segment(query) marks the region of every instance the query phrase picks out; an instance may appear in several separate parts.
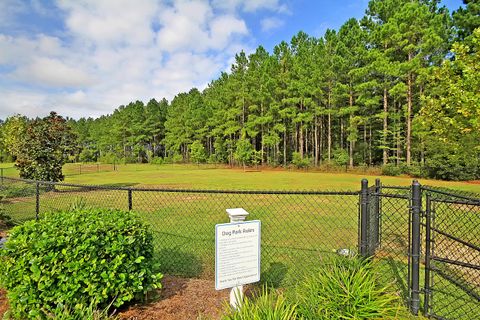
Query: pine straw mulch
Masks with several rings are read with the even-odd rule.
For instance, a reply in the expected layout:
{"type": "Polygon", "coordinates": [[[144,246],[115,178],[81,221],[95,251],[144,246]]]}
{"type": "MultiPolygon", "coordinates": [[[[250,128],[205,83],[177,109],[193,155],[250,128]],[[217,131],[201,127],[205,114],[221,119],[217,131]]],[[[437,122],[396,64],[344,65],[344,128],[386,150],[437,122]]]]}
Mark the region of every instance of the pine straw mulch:
{"type": "MultiPolygon", "coordinates": [[[[216,291],[213,280],[193,279],[189,279],[171,276],[164,276],[162,283],[163,288],[159,290],[157,295],[145,303],[130,306],[117,314],[121,320],[155,320],[153,319],[171,320],[220,319],[221,314],[228,302],[229,296],[229,290],[216,291]]],[[[8,302],[6,298],[6,292],[0,289],[0,320],[8,309],[8,302]]]]}

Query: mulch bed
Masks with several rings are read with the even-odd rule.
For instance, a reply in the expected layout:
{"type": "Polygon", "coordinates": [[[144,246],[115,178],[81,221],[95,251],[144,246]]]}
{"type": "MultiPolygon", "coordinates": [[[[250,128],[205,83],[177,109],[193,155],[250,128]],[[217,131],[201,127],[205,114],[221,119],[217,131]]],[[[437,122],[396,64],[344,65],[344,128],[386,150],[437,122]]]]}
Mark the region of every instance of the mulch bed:
{"type": "Polygon", "coordinates": [[[8,302],[6,297],[6,293],[4,290],[0,289],[0,319],[3,318],[4,313],[8,310],[8,302]]]}
{"type": "MultiPolygon", "coordinates": [[[[142,304],[133,305],[124,310],[121,310],[118,314],[121,320],[145,320],[149,319],[176,320],[194,320],[200,317],[200,319],[220,319],[221,313],[228,301],[229,297],[229,290],[216,291],[214,281],[210,280],[194,279],[188,279],[171,276],[164,276],[162,283],[163,288],[158,291],[158,296],[146,303],[142,304]]],[[[4,290],[0,290],[0,319],[8,309],[8,305],[4,290]]]]}
{"type": "Polygon", "coordinates": [[[216,291],[214,282],[210,280],[194,279],[188,279],[170,276],[164,276],[162,283],[163,288],[159,292],[159,297],[154,301],[139,305],[131,306],[125,311],[120,312],[120,319],[131,320],[145,320],[149,319],[176,320],[188,319],[189,320],[196,320],[200,315],[204,319],[219,319],[222,311],[229,298],[229,290],[216,291]]]}

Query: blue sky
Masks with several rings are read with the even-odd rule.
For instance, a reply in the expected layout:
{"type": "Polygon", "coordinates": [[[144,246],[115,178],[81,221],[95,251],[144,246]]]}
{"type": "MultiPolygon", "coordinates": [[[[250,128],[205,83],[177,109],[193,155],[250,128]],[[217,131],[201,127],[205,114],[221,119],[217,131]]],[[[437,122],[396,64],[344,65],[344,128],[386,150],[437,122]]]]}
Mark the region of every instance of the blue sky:
{"type": "MultiPolygon", "coordinates": [[[[289,41],[300,29],[319,38],[327,28],[338,29],[349,17],[362,18],[369,0],[168,0],[60,0],[56,1],[28,0],[0,0],[0,114],[0,120],[18,112],[31,117],[47,115],[52,109],[68,117],[95,117],[112,112],[118,106],[138,99],[146,102],[151,98],[173,98],[175,94],[196,87],[202,89],[222,71],[228,70],[235,54],[241,50],[252,53],[259,44],[270,50],[282,40],[289,41]]],[[[461,5],[462,0],[442,0],[443,4],[453,11],[461,5]]]]}

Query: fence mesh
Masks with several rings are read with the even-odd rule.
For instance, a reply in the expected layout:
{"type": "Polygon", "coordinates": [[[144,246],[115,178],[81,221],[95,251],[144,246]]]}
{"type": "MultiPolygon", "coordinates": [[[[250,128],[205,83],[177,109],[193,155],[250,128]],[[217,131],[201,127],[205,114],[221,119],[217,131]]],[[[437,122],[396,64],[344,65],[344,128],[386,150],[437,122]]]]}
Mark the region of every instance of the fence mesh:
{"type": "Polygon", "coordinates": [[[430,247],[426,255],[427,264],[429,273],[425,288],[427,293],[426,312],[432,316],[450,319],[480,319],[480,198],[469,198],[470,194],[463,193],[457,194],[451,194],[443,190],[429,188],[427,192],[427,203],[429,224],[427,223],[430,235],[430,247]]]}
{"type": "MultiPolygon", "coordinates": [[[[335,254],[338,249],[348,249],[356,251],[358,243],[358,192],[283,192],[174,190],[120,188],[111,188],[62,184],[39,183],[39,211],[40,218],[45,212],[68,209],[77,206],[121,209],[125,210],[132,209],[137,212],[143,220],[151,226],[154,234],[156,251],[161,264],[162,272],[177,275],[210,279],[214,277],[215,225],[230,221],[225,209],[241,207],[249,212],[248,220],[262,220],[262,280],[276,286],[294,283],[302,273],[316,266],[328,255],[335,254]]],[[[4,189],[13,190],[7,198],[4,205],[7,211],[15,221],[20,222],[35,218],[36,192],[36,183],[22,180],[5,179],[4,189]]]]}
{"type": "Polygon", "coordinates": [[[379,190],[378,199],[378,214],[380,233],[378,245],[375,256],[379,260],[383,270],[381,277],[384,282],[392,284],[404,301],[408,301],[409,291],[409,264],[410,232],[410,220],[411,188],[394,186],[382,185],[379,190]]]}
{"type": "MultiPolygon", "coordinates": [[[[215,224],[228,222],[227,208],[243,208],[249,212],[248,220],[260,220],[262,224],[261,280],[274,286],[288,286],[296,283],[303,274],[315,268],[328,256],[348,249],[358,252],[360,242],[367,255],[374,256],[382,268],[381,280],[392,285],[407,303],[412,293],[410,271],[412,243],[412,188],[377,184],[364,192],[290,192],[142,189],[126,187],[104,187],[49,183],[2,177],[0,190],[5,196],[3,206],[8,215],[17,223],[43,216],[46,212],[81,207],[111,208],[136,211],[143,220],[150,225],[154,235],[156,253],[165,274],[213,279],[215,260],[215,224]],[[359,229],[365,224],[367,231],[359,229]]],[[[421,253],[420,277],[423,288],[422,307],[427,315],[441,319],[480,319],[480,197],[474,193],[453,191],[442,188],[422,187],[421,234],[421,253]]]]}

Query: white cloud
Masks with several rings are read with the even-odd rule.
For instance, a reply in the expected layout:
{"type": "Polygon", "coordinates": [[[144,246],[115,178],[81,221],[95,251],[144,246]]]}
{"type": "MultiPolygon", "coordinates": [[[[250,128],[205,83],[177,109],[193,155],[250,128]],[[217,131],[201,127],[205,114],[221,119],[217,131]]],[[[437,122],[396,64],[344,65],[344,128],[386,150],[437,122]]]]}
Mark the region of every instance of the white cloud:
{"type": "Polygon", "coordinates": [[[66,64],[60,60],[42,57],[34,57],[31,62],[26,65],[19,66],[12,75],[14,79],[43,86],[64,87],[83,87],[93,83],[92,77],[85,71],[75,66],[66,64]]]}
{"type": "MultiPolygon", "coordinates": [[[[110,113],[118,106],[139,99],[147,102],[150,98],[172,98],[178,93],[196,87],[202,89],[222,71],[229,68],[232,57],[241,50],[252,51],[249,45],[249,30],[239,11],[267,10],[277,12],[283,7],[278,0],[254,1],[228,1],[224,4],[220,1],[183,0],[163,1],[141,0],[81,0],[76,1],[60,0],[52,4],[58,14],[54,19],[63,23],[64,29],[43,29],[42,33],[32,33],[27,21],[10,21],[19,26],[14,33],[0,32],[0,119],[17,112],[30,116],[45,116],[52,110],[69,117],[94,116],[110,113]]],[[[51,16],[43,2],[36,0],[28,3],[11,0],[0,0],[0,21],[7,10],[14,17],[17,12],[41,15],[43,21],[51,16]]]]}
{"type": "Polygon", "coordinates": [[[267,17],[269,18],[262,19],[260,23],[261,24],[261,28],[263,32],[268,32],[281,27],[284,25],[285,21],[275,17],[267,17]]]}
{"type": "Polygon", "coordinates": [[[239,8],[243,11],[248,12],[252,12],[263,9],[277,12],[281,13],[285,13],[288,11],[288,7],[284,4],[280,4],[280,0],[213,0],[212,2],[214,7],[218,8],[223,10],[234,11],[239,8]]]}
{"type": "Polygon", "coordinates": [[[61,8],[67,12],[67,17],[65,22],[69,32],[79,40],[83,40],[88,43],[98,46],[125,45],[136,45],[147,44],[153,41],[154,37],[154,33],[151,27],[151,20],[157,15],[160,8],[159,4],[153,1],[147,0],[138,0],[134,1],[126,0],[113,0],[107,1],[86,0],[82,1],[61,1],[59,4],[61,8]]]}
{"type": "Polygon", "coordinates": [[[229,14],[214,16],[212,9],[207,2],[195,1],[189,2],[179,1],[174,8],[166,10],[161,14],[160,19],[163,27],[158,33],[158,44],[161,49],[170,52],[174,52],[182,50],[192,50],[196,52],[204,52],[210,50],[221,50],[226,47],[230,39],[236,35],[246,35],[248,32],[245,22],[229,14]]]}

